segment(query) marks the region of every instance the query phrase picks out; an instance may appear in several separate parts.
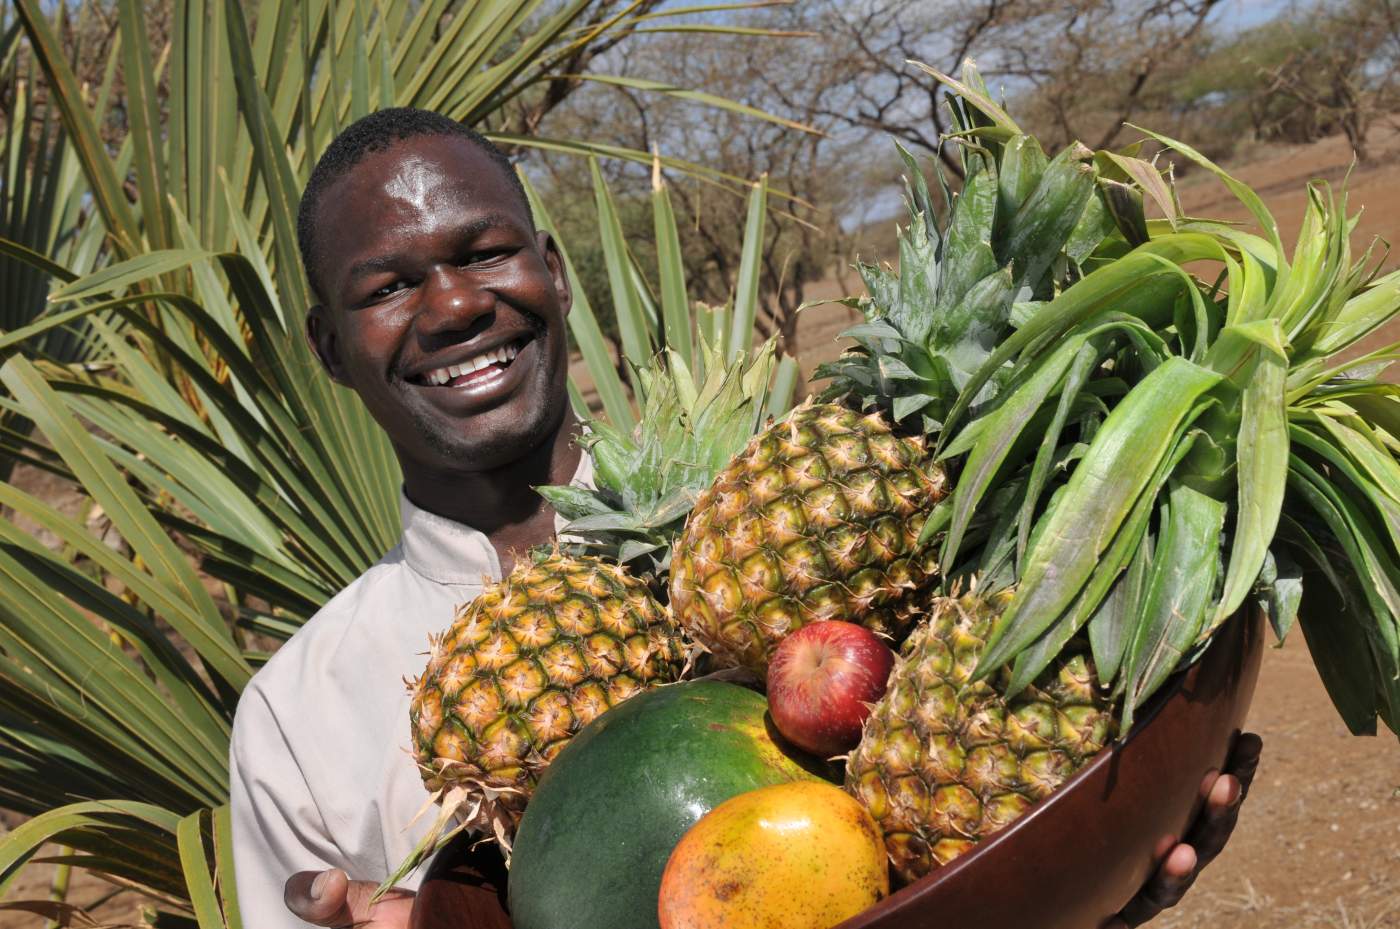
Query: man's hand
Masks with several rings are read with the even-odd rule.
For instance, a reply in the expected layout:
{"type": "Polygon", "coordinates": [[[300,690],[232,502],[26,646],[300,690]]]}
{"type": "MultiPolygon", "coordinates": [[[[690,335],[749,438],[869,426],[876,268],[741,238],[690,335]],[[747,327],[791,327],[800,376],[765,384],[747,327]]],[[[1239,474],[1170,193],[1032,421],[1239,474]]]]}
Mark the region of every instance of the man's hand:
{"type": "Polygon", "coordinates": [[[284,901],[289,910],[304,921],[331,929],[408,929],[414,894],[409,891],[392,889],[373,905],[368,902],[377,886],[371,882],[350,880],[344,871],[332,869],[323,871],[306,871],[295,874],[287,880],[284,889],[284,901]]]}
{"type": "Polygon", "coordinates": [[[1257,766],[1262,746],[1260,738],[1252,733],[1243,733],[1237,741],[1224,774],[1210,776],[1201,788],[1206,798],[1205,808],[1183,843],[1177,843],[1175,837],[1166,837],[1161,845],[1158,869],[1147,885],[1119,914],[1104,925],[1101,929],[1124,929],[1144,923],[1180,901],[1200,872],[1223,848],[1235,827],[1240,806],[1246,796],[1257,766]]]}

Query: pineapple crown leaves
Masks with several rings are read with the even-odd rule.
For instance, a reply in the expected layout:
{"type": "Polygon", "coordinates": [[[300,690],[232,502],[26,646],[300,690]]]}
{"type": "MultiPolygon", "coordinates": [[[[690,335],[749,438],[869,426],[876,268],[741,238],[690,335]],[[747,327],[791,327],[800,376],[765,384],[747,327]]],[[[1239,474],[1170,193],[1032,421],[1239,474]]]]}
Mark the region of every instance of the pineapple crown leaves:
{"type": "Polygon", "coordinates": [[[681,356],[671,350],[657,355],[636,375],[643,404],[637,427],[627,434],[603,420],[589,420],[582,442],[593,459],[596,488],[546,487],[536,488],[568,522],[562,531],[584,549],[624,563],[647,558],[649,569],[659,574],[669,562],[670,546],[698,496],[761,427],[766,415],[768,392],[776,366],[776,349],[772,342],[726,366],[717,346],[701,341],[705,375],[698,383],[681,356]]]}
{"type": "MultiPolygon", "coordinates": [[[[944,227],[918,162],[901,146],[896,146],[906,165],[906,202],[910,223],[899,235],[899,270],[858,265],[869,296],[857,303],[867,320],[844,334],[857,344],[837,361],[819,368],[816,376],[833,378],[825,397],[853,396],[864,406],[886,407],[899,423],[917,414],[923,433],[937,432],[962,391],[1018,320],[1079,278],[1081,266],[1106,247],[1121,248],[1126,242],[1117,213],[1136,219],[1129,208],[1110,209],[1108,196],[1100,188],[1093,153],[1077,143],[1048,160],[1036,139],[1021,132],[990,99],[971,61],[956,84],[972,96],[952,99],[956,131],[944,142],[961,146],[965,175],[961,193],[952,194],[940,163],[934,168],[948,208],[944,227]]],[[[997,378],[979,386],[977,402],[989,402],[1002,384],[997,378]]]]}
{"type": "Polygon", "coordinates": [[[1012,662],[1013,690],[1032,678],[1086,625],[1103,681],[1124,697],[1124,720],[1253,593],[1271,607],[1280,634],[1299,616],[1334,702],[1353,731],[1374,731],[1377,717],[1395,729],[1400,709],[1400,391],[1376,378],[1400,353],[1394,344],[1341,363],[1334,357],[1400,316],[1400,275],[1376,276],[1373,249],[1354,260],[1348,245],[1354,221],[1325,186],[1313,185],[1302,233],[1291,255],[1285,251],[1276,224],[1257,195],[1186,145],[1155,137],[1218,176],[1255,215],[1264,236],[1168,211],[1175,194],[1156,190],[1133,159],[1112,162],[1146,196],[1162,204],[1168,219],[1147,224],[1150,240],[1105,261],[1022,323],[983,364],[950,414],[943,456],[962,458],[942,554],[946,569],[994,549],[1012,562],[1016,595],[993,629],[976,677],[1012,662]],[[1005,385],[995,402],[964,427],[959,418],[974,407],[968,394],[1001,376],[1005,385]],[[1015,519],[1008,518],[995,490],[1019,486],[1023,495],[1015,519]],[[1221,267],[1220,280],[1207,285],[1185,270],[1200,261],[1221,267]]]}

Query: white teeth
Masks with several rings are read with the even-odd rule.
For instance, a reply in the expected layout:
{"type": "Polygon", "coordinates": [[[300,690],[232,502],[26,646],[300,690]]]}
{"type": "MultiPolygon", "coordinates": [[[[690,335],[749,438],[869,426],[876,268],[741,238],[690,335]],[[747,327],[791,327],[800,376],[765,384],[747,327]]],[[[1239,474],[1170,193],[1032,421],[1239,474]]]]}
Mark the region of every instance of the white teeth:
{"type": "Polygon", "coordinates": [[[424,375],[424,379],[430,386],[441,386],[447,384],[451,379],[473,373],[494,364],[505,364],[515,359],[520,352],[517,346],[510,344],[483,353],[458,364],[446,366],[432,371],[424,375]]]}

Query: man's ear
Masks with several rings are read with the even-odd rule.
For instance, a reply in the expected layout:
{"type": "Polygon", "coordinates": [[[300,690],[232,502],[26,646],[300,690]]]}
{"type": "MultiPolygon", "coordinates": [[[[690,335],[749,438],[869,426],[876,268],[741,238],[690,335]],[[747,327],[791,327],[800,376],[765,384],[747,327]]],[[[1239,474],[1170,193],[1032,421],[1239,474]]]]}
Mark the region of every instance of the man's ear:
{"type": "Polygon", "coordinates": [[[316,303],[308,309],[305,322],[305,331],[308,344],[319,360],[323,368],[333,381],[344,385],[343,369],[335,326],[329,310],[322,303],[316,303]]]}
{"type": "Polygon", "coordinates": [[[572,291],[562,256],[552,236],[546,230],[537,230],[537,245],[546,262],[551,274],[562,313],[566,317],[572,308],[572,291]]]}

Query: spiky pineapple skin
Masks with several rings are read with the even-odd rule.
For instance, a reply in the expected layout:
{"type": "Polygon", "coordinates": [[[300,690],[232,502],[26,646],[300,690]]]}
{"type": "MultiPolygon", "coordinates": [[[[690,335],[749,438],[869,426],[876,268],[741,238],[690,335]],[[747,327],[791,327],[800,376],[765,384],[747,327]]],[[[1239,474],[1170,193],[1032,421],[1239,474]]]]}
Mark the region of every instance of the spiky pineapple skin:
{"type": "Polygon", "coordinates": [[[478,803],[470,826],[511,834],[542,770],[576,732],[612,706],[655,685],[679,679],[686,655],[676,626],[643,584],[615,565],[592,557],[569,557],[556,552],[534,562],[522,559],[508,576],[459,610],[450,628],[434,644],[430,662],[413,687],[410,721],[416,759],[428,790],[465,786],[478,803]]]}
{"type": "Polygon", "coordinates": [[[881,827],[892,866],[904,881],[912,881],[965,852],[990,833],[1012,822],[1037,801],[1047,797],[1111,742],[1117,731],[1109,699],[1101,693],[1087,649],[1067,647],[1032,685],[1008,701],[1001,696],[1011,672],[1004,670],[999,678],[967,685],[992,625],[1011,595],[1004,591],[984,600],[974,593],[933,599],[927,617],[905,643],[886,692],[867,720],[860,743],[848,759],[846,788],[869,809],[881,827]]]}
{"type": "Polygon", "coordinates": [[[755,437],[699,498],[675,547],[671,569],[670,606],[678,622],[724,666],[744,667],[762,674],[778,642],[804,625],[829,618],[857,622],[897,640],[913,622],[915,599],[936,572],[934,553],[916,543],[931,508],[947,494],[947,479],[941,467],[931,461],[922,440],[898,436],[878,413],[862,415],[839,405],[808,402],[755,437]]]}

